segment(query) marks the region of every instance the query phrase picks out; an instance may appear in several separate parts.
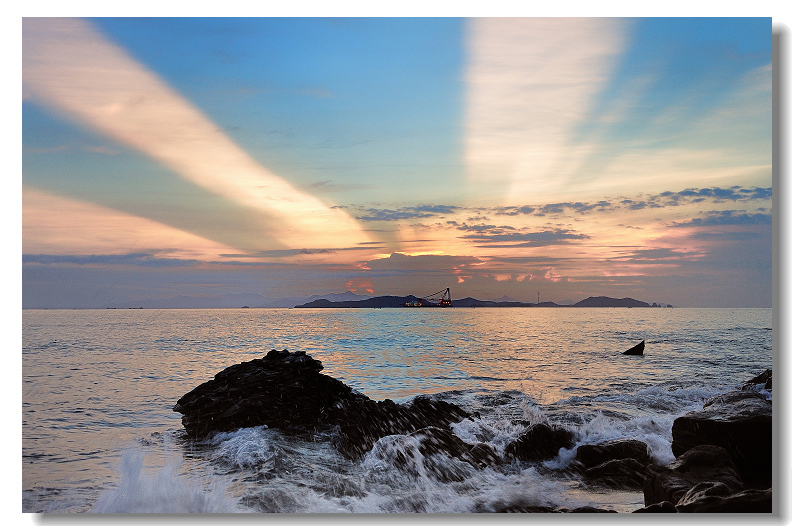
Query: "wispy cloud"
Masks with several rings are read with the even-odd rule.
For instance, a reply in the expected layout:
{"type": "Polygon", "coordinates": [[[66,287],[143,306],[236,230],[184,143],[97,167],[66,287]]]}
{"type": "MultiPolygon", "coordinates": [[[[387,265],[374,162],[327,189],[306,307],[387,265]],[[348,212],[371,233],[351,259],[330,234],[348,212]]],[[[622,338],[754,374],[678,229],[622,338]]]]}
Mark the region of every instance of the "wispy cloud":
{"type": "Polygon", "coordinates": [[[508,184],[507,200],[519,199],[542,188],[557,189],[562,182],[556,175],[571,159],[570,143],[575,130],[589,114],[594,98],[606,83],[616,58],[622,50],[625,21],[601,18],[482,18],[470,20],[468,44],[469,62],[466,78],[468,84],[465,147],[465,158],[472,181],[508,184]]]}
{"type": "Polygon", "coordinates": [[[315,248],[350,245],[371,239],[357,222],[342,210],[329,207],[318,199],[301,191],[260,165],[197,109],[167,86],[163,81],[105,38],[88,22],[72,18],[24,18],[23,23],[23,80],[25,95],[31,101],[48,105],[122,143],[138,149],[193,183],[275,219],[280,228],[270,234],[286,246],[293,248],[315,248]]]}
{"type": "Polygon", "coordinates": [[[210,260],[218,258],[220,254],[234,251],[231,247],[148,219],[124,213],[113,209],[59,196],[23,186],[22,226],[23,230],[23,254],[48,254],[52,255],[156,253],[163,257],[210,260]]]}

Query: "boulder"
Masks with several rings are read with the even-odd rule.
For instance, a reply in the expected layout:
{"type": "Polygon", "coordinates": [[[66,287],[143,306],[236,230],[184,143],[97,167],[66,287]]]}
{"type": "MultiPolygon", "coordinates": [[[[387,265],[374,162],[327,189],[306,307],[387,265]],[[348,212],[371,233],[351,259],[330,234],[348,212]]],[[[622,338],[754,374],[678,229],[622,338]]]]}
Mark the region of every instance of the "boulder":
{"type": "Polygon", "coordinates": [[[319,373],[323,368],[322,363],[300,351],[294,352],[272,350],[265,357],[231,366],[216,374],[214,378],[200,385],[179,399],[172,410],[183,414],[182,422],[187,433],[194,438],[201,438],[214,431],[230,431],[241,428],[264,425],[286,431],[304,430],[319,425],[325,413],[341,400],[348,403],[363,402],[368,398],[355,392],[340,381],[319,373]]]}
{"type": "Polygon", "coordinates": [[[772,403],[755,391],[746,390],[729,392],[715,397],[705,402],[703,409],[689,413],[675,420],[672,427],[672,451],[677,457],[700,445],[712,445],[722,447],[727,451],[738,470],[743,482],[753,487],[769,487],[772,483],[772,403]]]}
{"type": "MultiPolygon", "coordinates": [[[[689,450],[667,466],[648,465],[643,486],[645,507],[667,501],[675,505],[693,488],[703,482],[711,484],[719,483],[732,494],[743,490],[743,485],[739,475],[727,451],[723,448],[710,445],[702,445],[689,450]]],[[[717,486],[720,493],[727,493],[721,486],[717,486]]]]}
{"type": "Polygon", "coordinates": [[[516,440],[505,447],[505,456],[528,462],[546,460],[556,457],[561,448],[571,448],[573,444],[574,434],[566,429],[551,427],[545,424],[539,423],[533,425],[516,440]]]}
{"type": "Polygon", "coordinates": [[[616,489],[628,489],[632,488],[639,489],[643,487],[646,470],[647,465],[632,458],[624,458],[611,460],[585,470],[584,475],[587,480],[596,484],[616,489]]]}
{"type": "Polygon", "coordinates": [[[323,429],[336,431],[336,445],[341,453],[355,459],[368,451],[379,438],[393,434],[406,434],[428,426],[447,427],[452,423],[458,422],[471,416],[456,405],[419,396],[408,404],[397,404],[390,400],[374,401],[334,378],[321,374],[322,363],[301,351],[293,352],[272,350],[265,357],[230,366],[180,398],[173,409],[183,414],[182,422],[188,435],[193,438],[202,438],[215,431],[230,431],[241,428],[265,425],[289,433],[303,433],[323,429]]]}
{"type": "Polygon", "coordinates": [[[619,439],[605,442],[594,445],[586,444],[581,445],[577,448],[575,460],[580,463],[586,468],[591,468],[606,462],[619,459],[632,459],[644,465],[649,464],[651,460],[647,444],[638,440],[632,439],[619,439]]]}

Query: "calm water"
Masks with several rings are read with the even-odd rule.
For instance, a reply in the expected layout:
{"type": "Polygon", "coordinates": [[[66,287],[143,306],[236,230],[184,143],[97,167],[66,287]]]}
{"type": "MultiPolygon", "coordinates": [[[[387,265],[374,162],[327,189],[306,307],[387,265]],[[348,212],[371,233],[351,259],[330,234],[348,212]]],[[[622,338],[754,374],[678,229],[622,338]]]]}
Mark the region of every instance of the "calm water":
{"type": "Polygon", "coordinates": [[[609,438],[634,437],[647,442],[657,463],[671,462],[670,431],[674,417],[700,407],[702,400],[738,385],[772,365],[772,311],[768,309],[481,309],[153,310],[23,311],[23,512],[461,512],[490,511],[507,502],[575,507],[589,504],[628,512],[643,505],[641,492],[615,492],[586,487],[555,472],[574,458],[574,449],[538,466],[512,465],[500,470],[472,470],[465,464],[448,459],[447,471],[458,474],[453,481],[439,480],[418,460],[414,470],[396,468],[390,460],[403,442],[385,436],[359,464],[341,458],[324,436],[303,443],[264,427],[217,435],[200,443],[185,439],[179,415],[171,410],[178,398],[229,365],[263,356],[270,349],[304,350],[323,362],[326,373],[376,399],[406,400],[418,394],[431,394],[480,413],[480,418],[454,426],[454,432],[468,442],[486,442],[500,451],[526,428],[519,421],[545,421],[577,431],[581,443],[595,443],[609,438]],[[618,353],[645,338],[647,348],[644,357],[625,357],[618,353]]]}

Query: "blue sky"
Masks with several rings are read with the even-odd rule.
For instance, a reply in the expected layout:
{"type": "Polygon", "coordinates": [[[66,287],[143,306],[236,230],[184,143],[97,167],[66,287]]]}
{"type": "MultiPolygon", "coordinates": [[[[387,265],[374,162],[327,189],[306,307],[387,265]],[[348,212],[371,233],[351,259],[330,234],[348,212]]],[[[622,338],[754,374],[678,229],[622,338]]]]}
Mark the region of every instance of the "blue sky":
{"type": "Polygon", "coordinates": [[[771,18],[470,19],[466,18],[97,18],[24,21],[23,28],[23,307],[106,307],[152,298],[249,292],[275,297],[354,290],[366,294],[427,294],[450,285],[456,297],[496,298],[505,295],[524,300],[576,301],[595,294],[693,306],[770,306],[772,293],[771,18]]]}

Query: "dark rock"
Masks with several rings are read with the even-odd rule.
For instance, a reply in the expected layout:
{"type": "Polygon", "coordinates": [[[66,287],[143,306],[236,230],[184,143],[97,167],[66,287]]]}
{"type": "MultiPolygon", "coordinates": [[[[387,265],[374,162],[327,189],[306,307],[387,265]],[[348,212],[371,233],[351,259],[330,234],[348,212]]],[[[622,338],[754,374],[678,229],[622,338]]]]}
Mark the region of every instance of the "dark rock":
{"type": "Polygon", "coordinates": [[[340,452],[350,458],[358,458],[370,450],[376,441],[385,436],[397,434],[408,434],[423,428],[432,426],[447,428],[451,424],[470,417],[470,415],[457,406],[444,401],[432,400],[425,397],[417,397],[408,404],[404,405],[397,404],[390,400],[375,402],[369,399],[363,402],[354,399],[347,403],[343,403],[329,412],[328,419],[338,426],[339,434],[335,444],[340,452]]]}
{"type": "Polygon", "coordinates": [[[623,352],[622,355],[638,356],[642,356],[644,353],[645,345],[645,341],[641,341],[640,343],[623,352]]]}
{"type": "Polygon", "coordinates": [[[597,484],[615,489],[642,488],[646,471],[646,464],[640,462],[632,458],[622,458],[608,461],[588,469],[583,472],[586,479],[597,484]]]}
{"type": "Polygon", "coordinates": [[[418,440],[420,453],[425,456],[439,453],[443,453],[467,462],[477,468],[498,464],[500,459],[492,448],[485,444],[472,445],[465,442],[449,430],[431,426],[414,432],[408,435],[418,440]]]}
{"type": "Polygon", "coordinates": [[[619,439],[601,443],[595,445],[585,444],[578,446],[576,454],[576,461],[582,464],[584,468],[591,468],[612,460],[623,459],[632,459],[644,465],[650,464],[651,460],[647,444],[643,442],[633,439],[619,439]]]}
{"type": "Polygon", "coordinates": [[[676,419],[672,427],[672,451],[677,457],[699,445],[714,445],[726,449],[745,483],[753,487],[769,487],[772,483],[772,403],[755,391],[735,391],[714,397],[706,402],[702,410],[689,413],[676,419]]]}
{"type": "Polygon", "coordinates": [[[390,400],[374,401],[334,378],[321,374],[322,364],[301,351],[294,352],[273,350],[263,358],[230,366],[179,399],[173,410],[183,414],[182,422],[188,434],[194,438],[201,438],[215,431],[230,431],[241,428],[264,425],[287,432],[300,433],[323,429],[335,429],[337,433],[336,443],[341,453],[353,458],[358,457],[368,451],[378,439],[390,434],[406,434],[428,426],[446,427],[471,416],[456,405],[420,396],[404,406],[390,400]]]}
{"type": "Polygon", "coordinates": [[[573,444],[574,434],[563,428],[555,428],[541,423],[533,425],[516,440],[506,446],[504,455],[524,461],[539,461],[554,458],[561,448],[571,448],[573,444]]]}
{"type": "Polygon", "coordinates": [[[663,501],[663,502],[652,504],[643,508],[634,511],[633,513],[677,513],[677,510],[673,503],[669,501],[663,501]]]}
{"type": "Polygon", "coordinates": [[[678,503],[687,492],[702,482],[715,483],[720,483],[728,488],[732,494],[743,490],[743,485],[738,473],[726,450],[720,447],[708,445],[702,445],[689,450],[667,466],[648,465],[643,487],[645,505],[648,506],[665,501],[669,501],[674,504],[678,503]]]}
{"type": "Polygon", "coordinates": [[[597,508],[589,506],[584,506],[582,507],[576,508],[569,510],[569,513],[618,513],[614,510],[609,510],[597,508]]]}
{"type": "Polygon", "coordinates": [[[231,366],[215,375],[214,379],[200,385],[179,399],[173,410],[183,414],[182,423],[190,437],[201,438],[214,431],[230,431],[241,428],[264,425],[288,431],[311,428],[321,423],[323,415],[341,400],[350,402],[365,401],[366,397],[358,394],[340,381],[319,373],[323,368],[320,362],[301,352],[276,351],[272,350],[263,358],[231,366]]]}
{"type": "Polygon", "coordinates": [[[743,390],[750,389],[754,389],[758,387],[764,388],[769,391],[772,390],[772,369],[767,369],[762,373],[758,375],[752,379],[744,383],[742,387],[743,390]]]}
{"type": "Polygon", "coordinates": [[[750,489],[731,495],[715,495],[704,492],[696,492],[689,496],[693,489],[680,500],[676,507],[677,511],[685,513],[772,513],[772,489],[761,490],[757,489],[750,489]]]}

